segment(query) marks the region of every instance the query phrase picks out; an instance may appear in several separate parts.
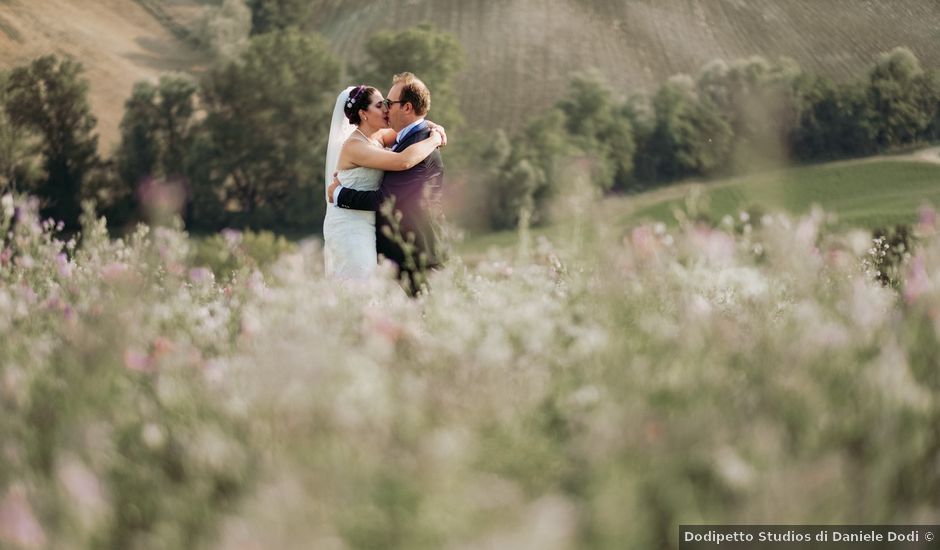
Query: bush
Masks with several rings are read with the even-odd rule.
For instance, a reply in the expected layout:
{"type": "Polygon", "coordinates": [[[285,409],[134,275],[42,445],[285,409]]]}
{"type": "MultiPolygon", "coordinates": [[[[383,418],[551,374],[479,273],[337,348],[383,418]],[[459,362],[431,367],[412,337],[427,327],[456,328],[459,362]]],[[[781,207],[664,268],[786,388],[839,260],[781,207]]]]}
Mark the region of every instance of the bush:
{"type": "Polygon", "coordinates": [[[279,236],[269,231],[240,231],[228,229],[207,237],[194,240],[194,247],[189,261],[194,265],[207,267],[221,280],[226,280],[237,273],[238,269],[246,266],[266,270],[280,257],[295,248],[283,236],[279,236]]]}

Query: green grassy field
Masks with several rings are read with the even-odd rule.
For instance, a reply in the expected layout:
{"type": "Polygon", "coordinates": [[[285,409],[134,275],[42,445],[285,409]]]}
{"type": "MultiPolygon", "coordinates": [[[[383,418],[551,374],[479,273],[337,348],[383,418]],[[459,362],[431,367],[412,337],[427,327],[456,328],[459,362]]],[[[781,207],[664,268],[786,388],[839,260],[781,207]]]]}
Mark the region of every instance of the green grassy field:
{"type": "MultiPolygon", "coordinates": [[[[848,163],[843,162],[800,167],[709,182],[700,184],[712,218],[719,219],[726,214],[735,215],[744,210],[785,211],[798,215],[807,212],[815,205],[837,215],[839,225],[871,228],[915,221],[919,207],[927,202],[940,206],[940,165],[922,162],[893,160],[874,160],[848,163]]],[[[685,198],[694,184],[683,183],[635,195],[608,198],[599,206],[596,218],[615,228],[625,228],[643,221],[661,221],[670,224],[677,222],[673,212],[684,207],[685,198]]],[[[480,254],[491,247],[513,246],[519,239],[515,231],[507,231],[470,237],[459,247],[463,253],[480,254]]],[[[567,222],[532,230],[534,234],[556,238],[574,234],[577,229],[573,223],[567,222]]]]}
{"type": "MultiPolygon", "coordinates": [[[[711,216],[719,217],[752,208],[763,210],[785,210],[795,214],[806,213],[814,204],[836,214],[841,225],[871,227],[910,222],[916,219],[918,207],[926,202],[940,204],[940,166],[924,163],[886,160],[862,163],[821,165],[796,168],[776,172],[746,176],[705,186],[711,216]]],[[[623,224],[646,219],[670,222],[675,220],[672,212],[682,206],[683,199],[671,199],[654,203],[621,216],[618,221],[623,224]]]]}

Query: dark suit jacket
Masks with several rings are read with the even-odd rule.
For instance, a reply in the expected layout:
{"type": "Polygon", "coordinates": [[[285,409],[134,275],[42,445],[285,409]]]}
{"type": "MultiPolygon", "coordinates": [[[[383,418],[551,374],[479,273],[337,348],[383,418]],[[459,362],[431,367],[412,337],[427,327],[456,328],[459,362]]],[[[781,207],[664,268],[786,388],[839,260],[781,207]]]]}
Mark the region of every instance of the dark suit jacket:
{"type": "MultiPolygon", "coordinates": [[[[400,269],[407,271],[418,271],[438,266],[444,261],[441,239],[441,201],[443,178],[443,165],[440,152],[436,150],[408,171],[386,171],[379,191],[360,191],[343,188],[336,198],[336,205],[342,208],[377,211],[376,228],[376,240],[377,252],[396,263],[400,269]],[[394,199],[394,209],[402,214],[396,230],[394,221],[382,214],[382,205],[394,199]],[[413,244],[413,250],[406,250],[400,245],[399,240],[413,244]],[[385,232],[392,232],[391,239],[385,232]]],[[[426,126],[410,133],[398,146],[398,152],[429,137],[430,131],[426,126]]],[[[407,243],[405,248],[412,249],[407,243]]]]}

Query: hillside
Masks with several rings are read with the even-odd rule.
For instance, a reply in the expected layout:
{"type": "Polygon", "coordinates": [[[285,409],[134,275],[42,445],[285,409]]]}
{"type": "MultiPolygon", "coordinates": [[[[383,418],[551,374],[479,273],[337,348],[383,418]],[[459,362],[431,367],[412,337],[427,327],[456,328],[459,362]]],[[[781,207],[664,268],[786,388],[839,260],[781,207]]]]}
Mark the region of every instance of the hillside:
{"type": "MultiPolygon", "coordinates": [[[[934,0],[784,0],[515,0],[500,2],[484,0],[311,0],[316,6],[309,27],[325,35],[338,55],[352,62],[361,61],[364,41],[377,30],[405,28],[424,21],[455,34],[465,50],[466,64],[458,79],[460,98],[469,120],[481,127],[512,127],[557,100],[572,73],[591,67],[600,69],[620,95],[650,90],[674,73],[693,72],[714,58],[735,59],[754,55],[794,57],[802,66],[841,79],[861,77],[880,53],[902,44],[911,48],[927,68],[940,68],[940,4],[934,0]]],[[[193,27],[210,0],[0,0],[0,69],[48,52],[70,53],[85,63],[92,81],[92,101],[105,142],[113,142],[125,98],[135,80],[152,79],[164,71],[200,69],[202,57],[178,38],[180,28],[193,27]]]]}
{"type": "Polygon", "coordinates": [[[940,68],[940,3],[935,0],[633,0],[517,0],[498,2],[483,0],[389,0],[380,2],[321,0],[314,27],[330,38],[336,51],[354,57],[361,52],[361,44],[371,33],[384,28],[402,28],[424,20],[457,35],[466,52],[466,67],[458,81],[462,103],[475,119],[488,125],[516,123],[553,102],[573,72],[596,66],[622,95],[653,88],[674,73],[693,72],[716,57],[731,60],[757,54],[770,57],[791,56],[804,67],[841,79],[860,77],[870,67],[878,54],[900,45],[909,46],[927,67],[940,68]]]}
{"type": "Polygon", "coordinates": [[[142,80],[156,80],[160,74],[173,71],[198,72],[205,59],[181,41],[137,2],[130,0],[0,0],[0,70],[28,62],[38,56],[51,53],[70,55],[82,62],[91,83],[90,104],[99,121],[102,150],[106,151],[118,140],[118,127],[123,111],[123,105],[135,82],[142,80]]]}

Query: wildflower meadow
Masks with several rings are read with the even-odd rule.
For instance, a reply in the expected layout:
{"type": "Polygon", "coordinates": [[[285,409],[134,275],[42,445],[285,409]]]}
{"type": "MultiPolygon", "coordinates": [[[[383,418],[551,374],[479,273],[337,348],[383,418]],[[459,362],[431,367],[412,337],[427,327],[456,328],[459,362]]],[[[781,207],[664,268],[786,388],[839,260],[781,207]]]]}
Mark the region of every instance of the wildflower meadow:
{"type": "Polygon", "coordinates": [[[233,549],[676,548],[679,523],[939,523],[940,519],[940,244],[934,211],[925,207],[908,240],[874,240],[871,232],[844,229],[819,209],[800,219],[777,214],[731,216],[716,224],[684,217],[676,227],[643,223],[623,232],[585,220],[568,239],[538,240],[472,259],[453,258],[447,268],[433,275],[430,294],[411,300],[387,274],[366,286],[348,286],[324,278],[319,242],[267,243],[278,251],[262,260],[250,251],[258,236],[230,230],[208,241],[193,240],[176,221],[114,239],[86,205],[81,232],[63,243],[53,222],[40,220],[34,199],[5,194],[0,215],[0,548],[233,549]]]}

